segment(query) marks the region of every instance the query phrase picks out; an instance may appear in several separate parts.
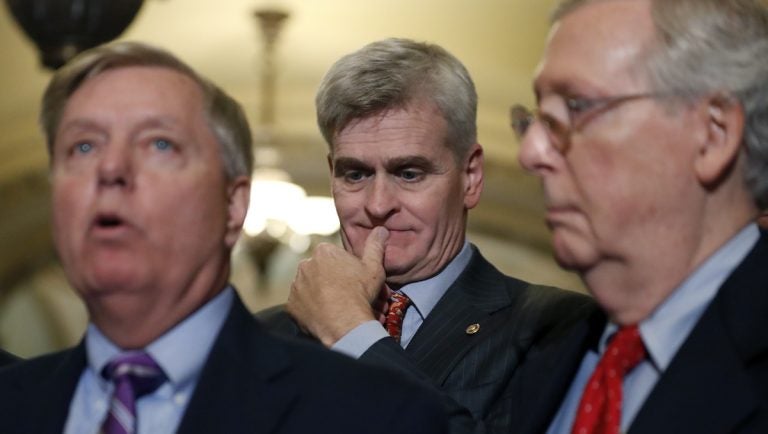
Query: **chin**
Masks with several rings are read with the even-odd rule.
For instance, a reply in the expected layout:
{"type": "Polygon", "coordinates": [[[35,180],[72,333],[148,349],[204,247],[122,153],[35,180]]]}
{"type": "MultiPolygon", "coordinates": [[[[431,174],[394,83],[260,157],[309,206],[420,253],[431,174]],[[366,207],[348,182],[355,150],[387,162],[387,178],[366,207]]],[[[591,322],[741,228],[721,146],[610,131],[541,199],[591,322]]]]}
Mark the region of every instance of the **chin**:
{"type": "Polygon", "coordinates": [[[113,266],[98,266],[88,270],[87,274],[82,278],[84,289],[94,294],[107,293],[121,291],[131,291],[139,287],[142,280],[142,273],[134,267],[128,267],[123,264],[110,264],[113,266]]]}
{"type": "Polygon", "coordinates": [[[597,253],[592,244],[580,237],[569,236],[569,234],[563,234],[553,233],[553,243],[554,257],[559,266],[567,270],[576,271],[583,271],[588,269],[594,265],[598,257],[597,253]]]}

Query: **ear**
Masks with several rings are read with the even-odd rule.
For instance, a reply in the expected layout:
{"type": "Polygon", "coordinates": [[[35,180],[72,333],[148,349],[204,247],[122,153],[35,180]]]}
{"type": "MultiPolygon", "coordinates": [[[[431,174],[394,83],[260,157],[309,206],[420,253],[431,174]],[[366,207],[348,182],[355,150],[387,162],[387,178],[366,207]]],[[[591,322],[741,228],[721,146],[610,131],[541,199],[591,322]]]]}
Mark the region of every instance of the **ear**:
{"type": "Polygon", "coordinates": [[[706,100],[706,106],[702,114],[704,118],[706,129],[703,142],[697,153],[695,161],[695,171],[700,184],[710,186],[718,182],[726,174],[738,158],[743,140],[745,118],[743,106],[737,100],[721,95],[715,95],[706,100]]]}
{"type": "Polygon", "coordinates": [[[466,209],[472,209],[478,204],[483,189],[484,181],[484,158],[483,149],[480,144],[476,143],[470,147],[463,169],[464,171],[464,204],[466,209]]]}
{"type": "Polygon", "coordinates": [[[227,189],[228,211],[228,215],[225,239],[225,243],[230,249],[234,246],[240,235],[248,209],[250,200],[251,180],[245,176],[240,176],[231,181],[227,189]]]}

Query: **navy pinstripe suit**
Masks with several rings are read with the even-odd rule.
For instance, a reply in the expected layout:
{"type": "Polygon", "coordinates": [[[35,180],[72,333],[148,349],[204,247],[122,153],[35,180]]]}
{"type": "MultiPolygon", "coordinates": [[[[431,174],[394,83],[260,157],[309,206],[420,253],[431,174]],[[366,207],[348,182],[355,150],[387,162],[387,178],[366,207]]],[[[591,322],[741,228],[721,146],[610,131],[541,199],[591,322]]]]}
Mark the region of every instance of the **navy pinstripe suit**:
{"type": "MultiPolygon", "coordinates": [[[[467,409],[471,412],[473,421],[461,420],[452,424],[452,432],[484,432],[503,433],[512,432],[508,408],[511,399],[510,382],[531,345],[547,337],[550,332],[563,326],[593,304],[587,296],[555,288],[534,285],[502,274],[480,254],[475,246],[468,265],[426,318],[405,350],[391,338],[379,340],[361,357],[362,361],[398,369],[407,375],[436,386],[443,392],[447,405],[467,409]],[[480,329],[472,335],[466,332],[467,326],[478,323],[480,329]]],[[[274,332],[296,335],[299,329],[278,306],[258,314],[274,332]]]]}

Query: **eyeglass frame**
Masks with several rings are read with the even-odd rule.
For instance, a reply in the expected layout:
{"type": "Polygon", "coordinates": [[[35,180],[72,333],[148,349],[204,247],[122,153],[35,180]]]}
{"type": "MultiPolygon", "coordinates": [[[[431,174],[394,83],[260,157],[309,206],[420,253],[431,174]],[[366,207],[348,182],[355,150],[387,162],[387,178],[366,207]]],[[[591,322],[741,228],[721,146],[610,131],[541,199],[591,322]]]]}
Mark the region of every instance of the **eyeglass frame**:
{"type": "Polygon", "coordinates": [[[589,98],[577,97],[565,98],[565,104],[568,114],[568,126],[564,124],[551,115],[541,112],[538,108],[531,110],[521,104],[515,104],[510,108],[511,126],[518,139],[522,141],[531,126],[537,121],[541,121],[550,138],[554,148],[562,154],[566,153],[570,147],[572,134],[581,130],[595,117],[624,103],[641,99],[671,97],[677,95],[667,92],[646,92],[612,96],[598,98],[589,98]],[[586,116],[578,122],[574,123],[574,117],[577,113],[586,116]]]}

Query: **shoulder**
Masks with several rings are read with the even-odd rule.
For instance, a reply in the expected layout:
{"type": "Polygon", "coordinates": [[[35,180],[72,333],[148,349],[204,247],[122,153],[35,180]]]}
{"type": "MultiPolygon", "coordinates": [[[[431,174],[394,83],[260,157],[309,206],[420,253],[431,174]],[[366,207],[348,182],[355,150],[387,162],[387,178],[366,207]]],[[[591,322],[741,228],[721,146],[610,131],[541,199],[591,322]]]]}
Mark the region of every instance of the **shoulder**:
{"type": "Polygon", "coordinates": [[[0,399],[0,432],[17,432],[10,429],[18,424],[34,423],[36,415],[42,414],[48,417],[50,408],[59,404],[66,405],[62,397],[73,388],[77,381],[82,365],[78,369],[68,363],[78,360],[78,352],[74,350],[67,350],[60,352],[54,353],[18,362],[0,369],[0,399]],[[44,404],[40,402],[42,396],[45,400],[44,404]],[[73,369],[67,369],[70,365],[73,369]]]}
{"type": "Polygon", "coordinates": [[[48,354],[26,360],[17,359],[17,361],[3,367],[0,371],[0,388],[14,384],[24,382],[28,379],[38,379],[42,382],[47,378],[54,375],[61,363],[68,358],[73,356],[74,349],[69,349],[62,351],[48,354]]]}
{"type": "Polygon", "coordinates": [[[545,314],[558,314],[575,309],[592,307],[595,303],[590,296],[573,291],[550,286],[535,284],[503,273],[481,255],[478,249],[474,247],[473,258],[467,268],[466,274],[478,283],[484,280],[489,285],[494,285],[509,298],[514,306],[530,312],[535,312],[545,314]]]}
{"type": "Polygon", "coordinates": [[[1,349],[0,350],[0,367],[9,365],[19,361],[21,361],[21,359],[10,353],[1,349]]]}
{"type": "Polygon", "coordinates": [[[275,334],[285,337],[298,339],[304,341],[319,344],[319,342],[312,336],[302,331],[294,319],[289,315],[285,309],[285,304],[279,304],[259,311],[254,314],[255,319],[269,332],[275,334]]]}
{"type": "Polygon", "coordinates": [[[308,342],[286,339],[279,336],[268,336],[268,345],[273,348],[279,348],[289,357],[292,368],[290,372],[291,382],[301,386],[302,394],[301,402],[295,408],[296,414],[310,415],[319,412],[330,420],[335,420],[342,425],[340,432],[344,432],[344,426],[359,427],[366,426],[369,433],[385,433],[391,431],[437,433],[444,432],[447,415],[436,392],[404,377],[400,372],[356,360],[308,342]]]}

